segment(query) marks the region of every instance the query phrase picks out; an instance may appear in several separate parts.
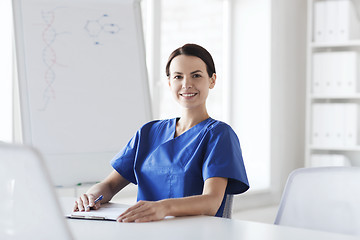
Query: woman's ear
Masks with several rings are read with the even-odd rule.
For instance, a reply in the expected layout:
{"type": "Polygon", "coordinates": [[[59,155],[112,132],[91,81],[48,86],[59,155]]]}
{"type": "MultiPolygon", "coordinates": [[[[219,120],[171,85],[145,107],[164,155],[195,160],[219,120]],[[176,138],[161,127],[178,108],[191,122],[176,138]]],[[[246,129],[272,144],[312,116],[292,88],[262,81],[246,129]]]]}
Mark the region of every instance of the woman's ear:
{"type": "Polygon", "coordinates": [[[216,81],[216,75],[214,72],[211,78],[210,77],[210,82],[209,89],[213,89],[215,85],[216,81]]]}

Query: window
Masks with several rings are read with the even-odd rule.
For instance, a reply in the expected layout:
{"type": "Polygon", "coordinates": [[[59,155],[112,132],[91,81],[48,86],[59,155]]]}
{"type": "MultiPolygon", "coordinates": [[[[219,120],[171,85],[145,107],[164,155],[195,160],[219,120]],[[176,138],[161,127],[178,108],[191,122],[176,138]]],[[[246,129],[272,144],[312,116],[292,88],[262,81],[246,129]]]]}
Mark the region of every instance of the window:
{"type": "Polygon", "coordinates": [[[216,71],[218,76],[215,88],[210,91],[209,97],[207,105],[210,116],[216,119],[222,119],[222,91],[223,53],[224,49],[223,22],[223,1],[215,0],[184,0],[182,1],[162,1],[161,8],[161,37],[160,58],[161,62],[160,66],[160,70],[161,77],[158,84],[161,88],[159,107],[160,118],[165,118],[179,116],[177,103],[173,100],[168,87],[165,74],[165,68],[166,62],[171,52],[175,49],[187,43],[196,43],[206,48],[212,55],[215,62],[216,71]]]}
{"type": "Polygon", "coordinates": [[[259,2],[253,4],[249,1],[241,1],[246,3],[242,5],[238,3],[242,9],[243,17],[234,19],[233,0],[186,0],[182,1],[168,0],[142,0],[143,12],[143,24],[145,28],[145,38],[147,53],[148,67],[154,112],[154,118],[169,118],[179,116],[179,110],[168,89],[165,73],[165,65],[169,55],[173,50],[187,43],[196,43],[205,47],[212,55],[214,59],[217,73],[217,82],[215,88],[210,92],[207,104],[209,115],[216,119],[225,121],[232,126],[239,136],[250,183],[252,190],[268,189],[270,185],[270,90],[269,51],[270,40],[269,29],[269,5],[259,2]],[[239,19],[245,23],[240,31],[251,36],[237,36],[234,20],[239,22],[239,19]],[[235,53],[234,49],[230,49],[230,46],[241,50],[242,56],[235,53]],[[241,43],[237,42],[235,47],[230,43],[236,39],[241,39],[241,43]],[[262,87],[258,87],[260,83],[262,87]]]}

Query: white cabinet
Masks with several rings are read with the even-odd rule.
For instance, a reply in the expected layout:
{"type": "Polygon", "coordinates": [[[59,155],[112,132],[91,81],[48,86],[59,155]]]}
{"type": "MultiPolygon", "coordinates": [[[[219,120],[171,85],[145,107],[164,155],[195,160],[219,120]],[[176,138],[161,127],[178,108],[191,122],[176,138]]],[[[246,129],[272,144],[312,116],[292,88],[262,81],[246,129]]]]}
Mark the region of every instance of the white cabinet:
{"type": "Polygon", "coordinates": [[[306,131],[306,167],[316,166],[351,165],[360,166],[360,40],[360,0],[308,0],[308,31],[307,64],[306,131]]]}

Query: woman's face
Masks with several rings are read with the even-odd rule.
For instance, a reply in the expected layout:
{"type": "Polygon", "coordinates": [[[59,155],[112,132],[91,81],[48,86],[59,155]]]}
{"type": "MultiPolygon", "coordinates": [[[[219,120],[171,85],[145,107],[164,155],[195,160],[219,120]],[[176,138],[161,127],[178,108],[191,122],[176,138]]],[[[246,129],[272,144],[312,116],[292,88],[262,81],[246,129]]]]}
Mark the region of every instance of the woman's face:
{"type": "Polygon", "coordinates": [[[209,77],[207,72],[206,65],[200,58],[194,56],[180,55],[172,59],[169,69],[170,75],[168,79],[169,86],[174,97],[179,104],[183,107],[189,109],[202,108],[206,108],[206,100],[208,95],[209,89],[213,88],[215,84],[216,76],[214,73],[212,77],[209,77]]]}

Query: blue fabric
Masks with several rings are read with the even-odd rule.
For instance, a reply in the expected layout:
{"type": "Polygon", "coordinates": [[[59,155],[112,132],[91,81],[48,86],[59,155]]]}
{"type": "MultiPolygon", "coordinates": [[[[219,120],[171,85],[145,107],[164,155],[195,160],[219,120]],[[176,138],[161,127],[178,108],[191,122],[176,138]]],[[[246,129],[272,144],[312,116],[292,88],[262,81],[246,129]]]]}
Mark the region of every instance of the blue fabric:
{"type": "Polygon", "coordinates": [[[138,194],[137,199],[142,200],[155,201],[170,198],[178,198],[202,194],[205,180],[212,177],[221,177],[228,178],[228,182],[225,195],[222,204],[215,216],[222,216],[226,194],[239,194],[246,191],[249,187],[238,138],[230,126],[220,121],[209,118],[196,125],[176,138],[174,138],[177,118],[172,119],[153,121],[148,123],[141,127],[125,147],[112,159],[111,163],[113,167],[118,173],[131,182],[138,185],[138,194]]]}

